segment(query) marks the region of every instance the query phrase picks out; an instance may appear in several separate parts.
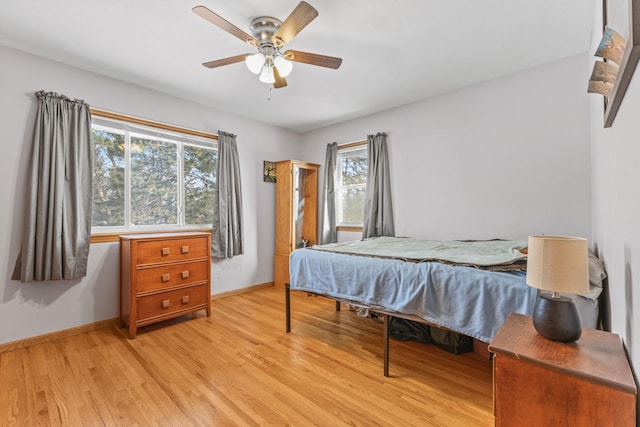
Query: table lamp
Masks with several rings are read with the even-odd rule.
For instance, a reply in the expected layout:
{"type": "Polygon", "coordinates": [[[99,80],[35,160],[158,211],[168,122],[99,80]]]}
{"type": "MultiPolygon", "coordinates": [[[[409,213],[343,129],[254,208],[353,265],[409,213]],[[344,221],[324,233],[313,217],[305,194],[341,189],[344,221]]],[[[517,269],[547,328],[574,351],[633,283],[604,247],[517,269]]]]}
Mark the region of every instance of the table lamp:
{"type": "Polygon", "coordinates": [[[574,237],[540,235],[528,237],[528,249],[526,282],[529,286],[552,293],[539,292],[536,302],[533,315],[533,323],[537,333],[550,340],[568,343],[578,340],[581,335],[581,320],[577,307],[572,299],[559,293],[581,294],[589,292],[588,248],[586,239],[574,237]]]}

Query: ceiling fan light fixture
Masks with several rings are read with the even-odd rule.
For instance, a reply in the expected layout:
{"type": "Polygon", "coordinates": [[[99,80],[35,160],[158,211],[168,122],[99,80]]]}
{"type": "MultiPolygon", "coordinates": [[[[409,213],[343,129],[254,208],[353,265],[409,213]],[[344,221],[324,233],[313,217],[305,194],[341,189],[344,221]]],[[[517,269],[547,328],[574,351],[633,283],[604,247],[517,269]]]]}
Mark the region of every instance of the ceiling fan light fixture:
{"type": "Polygon", "coordinates": [[[260,52],[252,55],[247,55],[245,62],[248,68],[252,73],[256,74],[260,74],[262,68],[265,63],[266,59],[264,55],[260,52]]]}
{"type": "Polygon", "coordinates": [[[275,83],[275,78],[273,68],[273,66],[269,65],[265,65],[262,67],[262,71],[259,77],[259,80],[264,83],[271,84],[275,83]]]}
{"type": "Polygon", "coordinates": [[[277,68],[280,75],[283,78],[288,76],[292,70],[293,66],[293,63],[282,56],[276,56],[273,61],[275,66],[277,68]]]}
{"type": "Polygon", "coordinates": [[[301,1],[283,22],[271,16],[259,16],[252,20],[250,26],[251,34],[240,29],[203,5],[197,6],[192,9],[194,13],[235,37],[258,49],[258,53],[250,54],[246,53],[203,63],[206,68],[216,68],[244,61],[251,72],[259,76],[259,81],[269,84],[273,84],[273,88],[278,89],[288,86],[285,77],[291,73],[294,62],[302,63],[334,69],[338,69],[343,59],[301,51],[288,50],[283,53],[281,51],[291,40],[313,20],[318,16],[318,11],[305,1],[301,1]]]}

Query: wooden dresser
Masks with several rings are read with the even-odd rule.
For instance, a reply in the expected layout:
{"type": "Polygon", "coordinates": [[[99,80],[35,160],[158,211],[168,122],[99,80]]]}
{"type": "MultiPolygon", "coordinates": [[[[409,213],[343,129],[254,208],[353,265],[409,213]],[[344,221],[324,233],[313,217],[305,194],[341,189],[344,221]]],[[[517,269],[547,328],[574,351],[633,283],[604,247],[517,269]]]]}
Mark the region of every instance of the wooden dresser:
{"type": "Polygon", "coordinates": [[[599,426],[636,426],[636,402],[637,390],[627,358],[619,336],[608,332],[584,328],[580,339],[574,343],[566,344],[551,341],[539,335],[534,329],[531,317],[512,313],[489,346],[489,350],[494,353],[494,410],[496,426],[599,426]]]}
{"type": "Polygon", "coordinates": [[[210,246],[211,234],[206,232],[142,234],[120,236],[120,318],[128,326],[130,337],[135,338],[138,327],[204,309],[210,317],[210,275],[211,269],[210,246]]]}

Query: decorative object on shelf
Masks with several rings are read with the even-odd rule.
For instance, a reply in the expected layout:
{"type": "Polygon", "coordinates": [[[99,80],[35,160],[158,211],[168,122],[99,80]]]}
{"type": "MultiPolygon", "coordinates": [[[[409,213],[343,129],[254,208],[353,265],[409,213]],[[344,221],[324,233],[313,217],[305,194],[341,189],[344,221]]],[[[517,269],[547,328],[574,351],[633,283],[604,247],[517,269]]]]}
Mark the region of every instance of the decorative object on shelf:
{"type": "Polygon", "coordinates": [[[542,236],[530,236],[528,240],[528,253],[526,282],[529,286],[537,288],[543,291],[551,291],[551,294],[539,292],[534,310],[533,319],[534,327],[539,334],[550,340],[562,342],[574,342],[580,338],[582,329],[580,316],[577,307],[572,299],[559,293],[580,294],[589,292],[589,276],[587,240],[582,238],[561,236],[542,236]]]}
{"type": "Polygon", "coordinates": [[[292,70],[293,66],[291,61],[335,69],[340,67],[342,59],[323,55],[293,50],[281,51],[285,44],[289,42],[313,20],[318,16],[318,11],[302,0],[283,22],[270,16],[261,16],[253,19],[250,25],[251,35],[245,32],[206,7],[201,5],[193,8],[193,12],[225,31],[256,48],[259,52],[251,54],[242,54],[201,64],[208,68],[215,68],[244,61],[251,72],[258,75],[261,82],[273,85],[275,89],[287,86],[286,78],[292,70]]]}
{"type": "Polygon", "coordinates": [[[607,0],[603,0],[603,23],[605,27],[602,39],[594,55],[604,59],[604,61],[596,61],[588,86],[588,93],[596,93],[604,95],[604,128],[611,127],[627,90],[640,58],[640,0],[630,0],[628,9],[629,33],[626,39],[608,26],[610,12],[621,12],[618,10],[609,12],[607,0]]]}
{"type": "Polygon", "coordinates": [[[618,33],[610,27],[606,27],[601,41],[594,55],[607,60],[605,61],[596,61],[589,82],[588,89],[588,93],[598,93],[603,95],[608,98],[612,92],[619,70],[619,66],[615,64],[621,63],[626,45],[626,40],[618,33]]]}
{"type": "Polygon", "coordinates": [[[267,160],[263,161],[263,181],[265,182],[276,183],[276,163],[272,161],[265,161],[267,160]]]}
{"type": "Polygon", "coordinates": [[[619,64],[621,63],[626,45],[626,40],[618,33],[610,27],[606,27],[601,41],[596,50],[595,55],[607,61],[595,61],[593,71],[589,82],[588,93],[598,93],[603,95],[609,97],[614,86],[619,70],[619,64]]]}
{"type": "Polygon", "coordinates": [[[609,97],[614,85],[619,69],[619,67],[609,62],[595,61],[594,68],[589,82],[588,91],[590,93],[598,93],[604,95],[605,97],[609,97]]]}
{"type": "Polygon", "coordinates": [[[606,27],[601,41],[594,55],[613,62],[619,65],[621,64],[626,46],[626,40],[618,33],[610,27],[606,27]]]}

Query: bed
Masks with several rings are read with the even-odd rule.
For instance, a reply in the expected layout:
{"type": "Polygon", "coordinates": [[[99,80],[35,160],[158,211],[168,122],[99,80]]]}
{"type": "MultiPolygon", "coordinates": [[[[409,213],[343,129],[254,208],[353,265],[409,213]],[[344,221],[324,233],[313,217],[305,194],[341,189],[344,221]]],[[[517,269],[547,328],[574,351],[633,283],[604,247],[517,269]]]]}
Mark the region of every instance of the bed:
{"type": "MultiPolygon", "coordinates": [[[[420,321],[466,335],[486,343],[490,342],[511,312],[532,315],[538,291],[525,284],[527,240],[453,241],[440,241],[412,238],[379,237],[360,241],[315,246],[294,251],[290,258],[290,281],[286,289],[286,329],[290,332],[290,291],[300,291],[335,299],[337,310],[342,302],[380,315],[384,320],[384,374],[388,377],[388,316],[420,321]]],[[[597,328],[598,300],[605,275],[602,263],[590,252],[590,290],[586,295],[571,296],[577,303],[584,327],[597,328]]]]}

